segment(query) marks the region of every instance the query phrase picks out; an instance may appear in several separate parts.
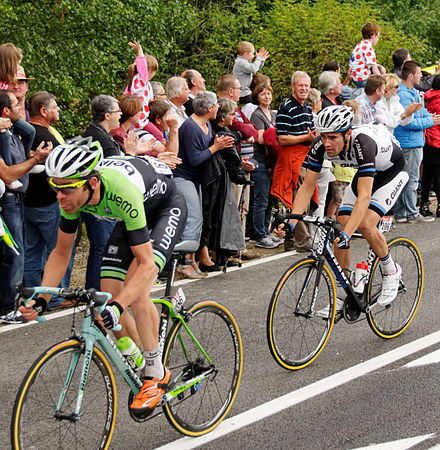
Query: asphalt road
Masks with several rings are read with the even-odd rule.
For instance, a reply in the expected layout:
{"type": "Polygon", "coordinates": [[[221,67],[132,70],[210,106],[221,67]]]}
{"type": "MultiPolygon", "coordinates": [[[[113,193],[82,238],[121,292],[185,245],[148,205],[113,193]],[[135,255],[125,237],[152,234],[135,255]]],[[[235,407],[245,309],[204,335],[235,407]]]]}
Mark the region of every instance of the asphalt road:
{"type": "MultiPolygon", "coordinates": [[[[300,371],[290,372],[278,366],[269,353],[265,331],[267,307],[275,284],[293,260],[305,255],[284,254],[276,259],[253,262],[240,269],[183,285],[188,304],[199,299],[214,299],[226,305],[234,315],[240,328],[244,351],[244,366],[241,384],[235,403],[226,420],[213,432],[201,438],[183,438],[169,425],[164,415],[142,424],[132,422],[127,411],[127,389],[122,379],[118,377],[118,412],[116,428],[111,445],[113,449],[190,448],[199,446],[210,449],[277,449],[294,447],[302,449],[361,448],[373,445],[380,449],[429,448],[440,444],[439,409],[440,389],[438,373],[440,359],[439,262],[438,251],[440,247],[439,221],[427,224],[399,224],[388,236],[404,235],[412,237],[419,247],[424,260],[425,280],[422,303],[411,325],[399,338],[385,341],[375,336],[365,320],[350,325],[342,321],[335,325],[328,344],[312,365],[300,371]]],[[[0,448],[8,448],[10,419],[14,399],[21,380],[34,359],[46,348],[70,335],[71,315],[63,315],[44,324],[33,324],[25,327],[1,326],[0,331],[2,358],[0,370],[0,390],[3,406],[0,410],[0,448]]],[[[353,260],[366,258],[366,243],[357,240],[353,246],[353,260]]]]}

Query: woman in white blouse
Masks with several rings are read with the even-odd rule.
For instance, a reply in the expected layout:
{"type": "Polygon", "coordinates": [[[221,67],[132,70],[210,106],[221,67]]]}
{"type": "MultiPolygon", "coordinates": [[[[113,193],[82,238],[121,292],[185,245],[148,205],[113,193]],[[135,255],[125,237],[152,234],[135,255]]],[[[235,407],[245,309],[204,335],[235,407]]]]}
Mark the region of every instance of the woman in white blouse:
{"type": "Polygon", "coordinates": [[[392,134],[394,130],[398,125],[406,126],[413,120],[413,113],[422,108],[422,102],[418,103],[412,102],[404,109],[397,94],[400,79],[394,74],[387,74],[383,76],[386,80],[386,90],[381,100],[376,103],[376,121],[385,125],[392,134]]]}

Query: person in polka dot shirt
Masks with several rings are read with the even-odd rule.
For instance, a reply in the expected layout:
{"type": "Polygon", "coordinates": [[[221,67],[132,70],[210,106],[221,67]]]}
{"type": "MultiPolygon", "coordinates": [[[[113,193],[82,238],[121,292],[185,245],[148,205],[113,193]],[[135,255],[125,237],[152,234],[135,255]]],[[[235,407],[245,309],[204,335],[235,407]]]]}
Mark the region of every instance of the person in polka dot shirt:
{"type": "Polygon", "coordinates": [[[386,73],[385,68],[377,63],[375,52],[373,48],[378,42],[380,35],[380,27],[372,22],[367,22],[362,28],[363,40],[358,43],[352,52],[349,65],[349,70],[350,78],[356,86],[361,88],[365,87],[366,81],[371,74],[382,75],[386,73]]]}
{"type": "Polygon", "coordinates": [[[134,41],[127,44],[137,52],[136,62],[129,66],[128,75],[128,82],[124,94],[131,94],[139,96],[142,101],[142,113],[138,121],[134,126],[135,130],[145,129],[152,134],[159,140],[161,139],[161,134],[154,125],[150,123],[148,118],[149,114],[149,102],[154,99],[152,87],[150,82],[158,70],[158,63],[156,58],[150,55],[144,55],[142,47],[139,41],[134,41]]]}

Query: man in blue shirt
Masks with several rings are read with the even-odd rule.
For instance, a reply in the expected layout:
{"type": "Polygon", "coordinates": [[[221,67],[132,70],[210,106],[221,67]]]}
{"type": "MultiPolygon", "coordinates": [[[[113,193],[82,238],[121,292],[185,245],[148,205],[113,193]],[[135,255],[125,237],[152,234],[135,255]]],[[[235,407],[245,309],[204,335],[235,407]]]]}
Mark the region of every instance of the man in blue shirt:
{"type": "MultiPolygon", "coordinates": [[[[400,196],[394,206],[394,213],[396,222],[400,223],[411,222],[430,222],[434,220],[434,217],[430,216],[425,217],[420,214],[416,205],[417,201],[417,190],[419,178],[419,172],[423,154],[423,147],[425,142],[424,135],[424,130],[440,123],[440,116],[435,114],[430,114],[424,107],[414,113],[413,119],[408,125],[404,126],[399,125],[395,128],[394,133],[399,142],[406,160],[409,166],[409,181],[405,191],[400,196]]],[[[419,91],[414,86],[420,82],[422,75],[420,64],[414,61],[406,61],[402,66],[402,79],[397,93],[404,108],[411,102],[420,103],[419,91]]]]}

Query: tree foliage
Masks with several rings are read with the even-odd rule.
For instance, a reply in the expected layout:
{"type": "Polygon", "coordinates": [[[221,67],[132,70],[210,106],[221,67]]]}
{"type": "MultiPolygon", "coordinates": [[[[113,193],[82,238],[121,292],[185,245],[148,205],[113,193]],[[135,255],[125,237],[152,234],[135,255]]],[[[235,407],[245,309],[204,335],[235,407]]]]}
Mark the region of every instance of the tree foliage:
{"type": "Polygon", "coordinates": [[[417,40],[406,36],[389,23],[383,21],[369,4],[358,2],[354,4],[350,2],[339,2],[335,0],[322,0],[318,2],[275,0],[271,14],[267,16],[263,29],[259,33],[261,42],[270,50],[271,56],[264,71],[270,76],[278,98],[288,95],[290,90],[290,77],[294,71],[299,70],[307,72],[312,77],[312,85],[316,85],[317,79],[322,70],[323,64],[329,60],[335,60],[339,62],[343,77],[348,71],[348,65],[351,53],[356,44],[362,39],[361,28],[365,22],[370,21],[378,23],[381,27],[381,37],[375,49],[378,62],[391,71],[392,66],[391,55],[396,48],[408,46],[412,48],[415,56],[424,52],[425,46],[417,40]]]}
{"type": "MultiPolygon", "coordinates": [[[[55,94],[62,109],[60,128],[65,137],[78,134],[86,127],[90,119],[88,112],[93,96],[103,93],[116,96],[122,93],[125,85],[128,65],[134,60],[135,54],[127,44],[131,40],[140,40],[145,51],[157,57],[160,68],[155,79],[164,82],[170,77],[190,68],[198,69],[206,78],[208,88],[215,90],[216,82],[222,74],[231,73],[237,44],[240,40],[250,40],[257,48],[263,44],[272,54],[262,71],[272,77],[278,99],[288,94],[292,71],[299,69],[309,72],[315,82],[324,62],[329,59],[337,59],[345,71],[351,51],[360,38],[360,27],[368,20],[377,20],[383,29],[381,39],[376,47],[379,62],[390,68],[392,50],[406,45],[414,58],[422,57],[426,49],[423,39],[418,39],[410,26],[410,20],[394,20],[390,24],[385,1],[351,0],[294,1],[290,0],[209,1],[192,0],[35,0],[1,0],[0,5],[0,42],[13,42],[24,51],[23,67],[36,79],[30,83],[31,91],[47,90],[55,94]],[[375,9],[374,3],[380,3],[383,13],[375,9]],[[408,27],[408,36],[398,30],[408,27]]],[[[396,0],[403,7],[411,0],[396,0]]],[[[431,5],[438,4],[440,0],[426,0],[431,5]]],[[[423,37],[433,37],[427,31],[423,37]]],[[[436,23],[431,13],[432,23],[436,23]]]]}

